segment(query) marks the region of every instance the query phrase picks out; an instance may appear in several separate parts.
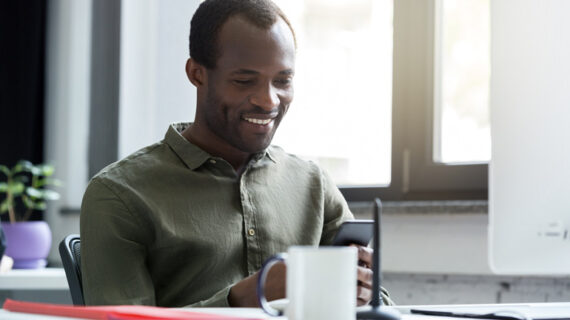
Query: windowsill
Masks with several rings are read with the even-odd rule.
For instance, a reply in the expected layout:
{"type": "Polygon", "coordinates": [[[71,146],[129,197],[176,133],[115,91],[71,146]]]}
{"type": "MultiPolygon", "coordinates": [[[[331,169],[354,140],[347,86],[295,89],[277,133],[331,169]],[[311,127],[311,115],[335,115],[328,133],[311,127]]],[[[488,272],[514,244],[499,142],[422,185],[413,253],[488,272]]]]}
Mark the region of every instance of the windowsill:
{"type": "Polygon", "coordinates": [[[60,213],[63,215],[79,215],[80,213],[80,208],[76,207],[64,207],[60,209],[60,213]]]}
{"type": "MultiPolygon", "coordinates": [[[[388,201],[382,202],[384,214],[488,214],[488,200],[440,200],[438,201],[388,201]]],[[[372,206],[371,202],[349,202],[349,206],[352,212],[356,215],[363,214],[367,214],[371,212],[372,206]]],[[[79,208],[61,208],[60,213],[66,215],[77,215],[81,212],[79,208]]]]}
{"type": "MultiPolygon", "coordinates": [[[[448,201],[389,201],[383,202],[383,213],[386,214],[488,214],[488,200],[450,200],[448,201]]],[[[370,214],[372,207],[371,202],[349,202],[349,206],[354,215],[370,214]]]]}

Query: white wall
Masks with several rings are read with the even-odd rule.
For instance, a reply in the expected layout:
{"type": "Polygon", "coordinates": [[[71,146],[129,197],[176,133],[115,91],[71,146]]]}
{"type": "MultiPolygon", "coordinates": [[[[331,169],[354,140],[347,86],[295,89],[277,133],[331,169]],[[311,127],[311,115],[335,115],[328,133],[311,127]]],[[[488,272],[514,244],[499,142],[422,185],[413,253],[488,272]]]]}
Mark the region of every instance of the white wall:
{"type": "Polygon", "coordinates": [[[383,269],[387,272],[410,273],[481,275],[491,275],[487,259],[487,215],[479,213],[443,214],[431,214],[427,212],[420,214],[386,214],[383,218],[383,235],[384,245],[382,249],[383,269]]]}
{"type": "Polygon", "coordinates": [[[70,233],[79,233],[79,215],[60,215],[62,208],[78,208],[87,182],[87,153],[89,104],[90,70],[91,0],[51,0],[48,7],[47,20],[48,24],[46,46],[46,110],[45,161],[56,166],[55,176],[65,184],[57,190],[61,193],[61,200],[50,203],[45,217],[51,228],[53,235],[52,249],[49,257],[50,261],[59,261],[57,246],[64,236],[70,233]]]}
{"type": "Polygon", "coordinates": [[[141,148],[162,139],[169,124],[173,122],[193,121],[195,112],[195,89],[187,79],[185,72],[185,63],[189,56],[188,41],[191,17],[199,4],[199,0],[174,0],[166,1],[144,0],[123,0],[121,18],[121,71],[119,145],[119,159],[141,148]]]}

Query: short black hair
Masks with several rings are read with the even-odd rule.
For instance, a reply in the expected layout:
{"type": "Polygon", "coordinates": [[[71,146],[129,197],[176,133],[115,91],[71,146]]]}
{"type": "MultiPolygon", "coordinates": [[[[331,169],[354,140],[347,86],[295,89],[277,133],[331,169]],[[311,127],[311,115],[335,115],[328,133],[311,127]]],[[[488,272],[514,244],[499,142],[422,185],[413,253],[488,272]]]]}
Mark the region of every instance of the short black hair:
{"type": "Polygon", "coordinates": [[[217,42],[220,29],[223,24],[231,17],[235,15],[240,15],[257,27],[264,29],[270,28],[279,18],[283,19],[290,29],[293,34],[296,47],[295,33],[288,19],[278,6],[270,0],[207,0],[202,2],[194,14],[191,21],[189,41],[190,57],[200,64],[209,69],[214,69],[220,54],[217,42]]]}

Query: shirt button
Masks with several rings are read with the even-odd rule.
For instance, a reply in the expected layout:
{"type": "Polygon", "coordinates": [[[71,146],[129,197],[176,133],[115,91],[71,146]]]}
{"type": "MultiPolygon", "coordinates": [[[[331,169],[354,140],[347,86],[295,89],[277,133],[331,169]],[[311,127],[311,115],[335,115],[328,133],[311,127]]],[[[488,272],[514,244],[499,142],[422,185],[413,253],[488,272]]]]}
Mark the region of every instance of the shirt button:
{"type": "Polygon", "coordinates": [[[255,234],[255,230],[252,228],[248,230],[248,234],[251,236],[254,236],[255,234]]]}
{"type": "Polygon", "coordinates": [[[216,164],[216,160],[215,159],[211,159],[208,161],[212,164],[216,164]]]}

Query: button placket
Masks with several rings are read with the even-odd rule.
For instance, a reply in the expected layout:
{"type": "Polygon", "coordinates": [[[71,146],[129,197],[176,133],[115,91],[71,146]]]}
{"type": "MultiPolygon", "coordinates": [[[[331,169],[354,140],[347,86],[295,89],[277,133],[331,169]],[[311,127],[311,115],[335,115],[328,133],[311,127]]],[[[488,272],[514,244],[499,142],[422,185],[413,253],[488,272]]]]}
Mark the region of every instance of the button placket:
{"type": "Polygon", "coordinates": [[[249,274],[255,273],[260,266],[260,257],[259,250],[260,250],[257,236],[255,220],[255,212],[250,196],[246,187],[246,181],[248,170],[246,168],[240,179],[240,194],[242,202],[245,239],[247,267],[249,274]]]}

